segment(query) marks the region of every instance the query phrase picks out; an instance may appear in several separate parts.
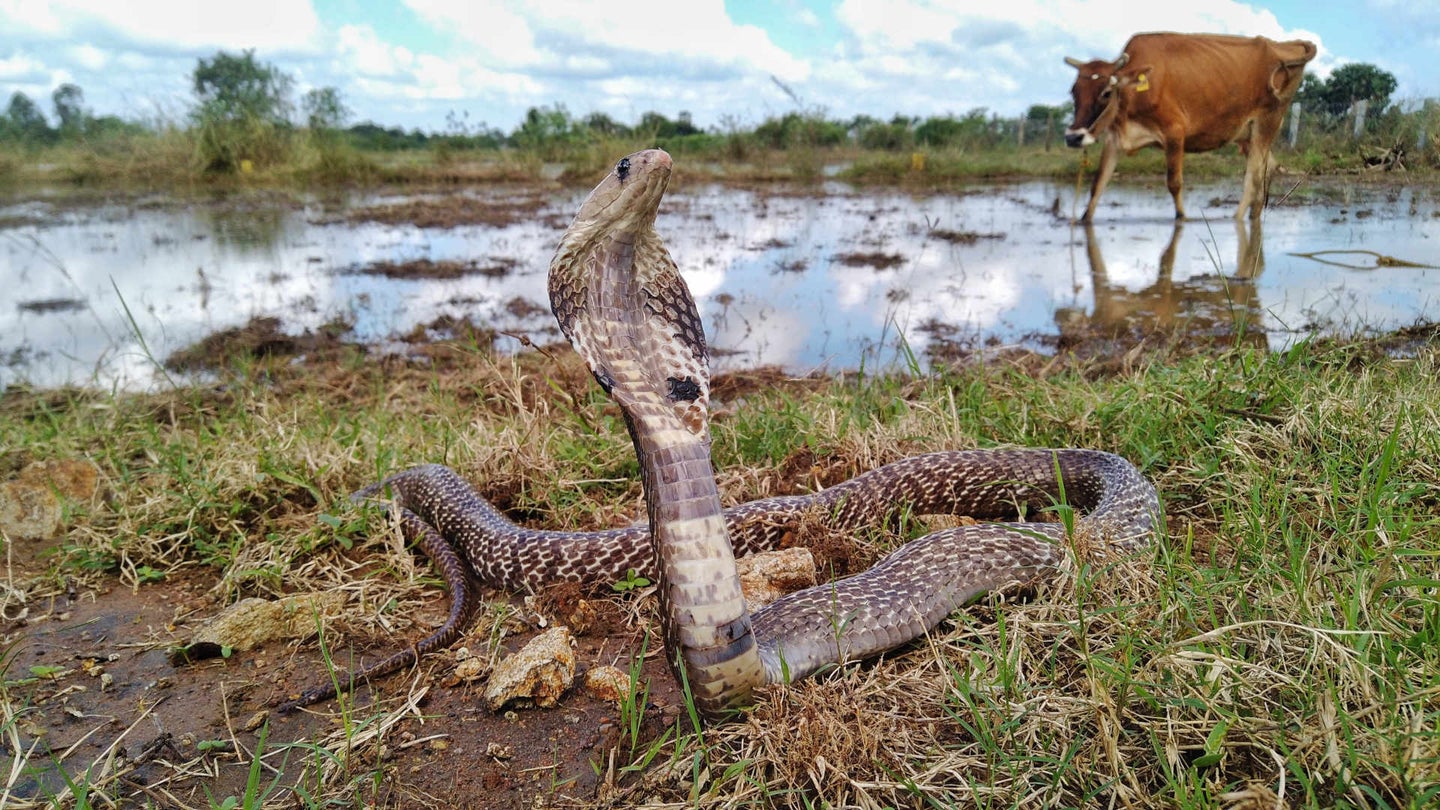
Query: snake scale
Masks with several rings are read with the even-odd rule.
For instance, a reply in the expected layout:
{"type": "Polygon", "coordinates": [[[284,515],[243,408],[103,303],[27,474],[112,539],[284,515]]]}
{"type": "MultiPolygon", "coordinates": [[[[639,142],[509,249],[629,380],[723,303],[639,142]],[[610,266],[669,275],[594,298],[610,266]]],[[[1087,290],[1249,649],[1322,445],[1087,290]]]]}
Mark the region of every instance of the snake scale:
{"type": "MultiPolygon", "coordinates": [[[[775,497],[722,510],[710,458],[708,357],[698,310],[653,224],[671,173],[671,157],[659,149],[624,157],[585,200],[552,259],[549,282],[552,307],[562,330],[602,387],[622,410],[641,466],[649,525],[594,532],[545,531],[516,526],[448,468],[432,464],[406,470],[355,493],[356,500],[387,493],[407,539],[420,546],[440,569],[452,594],[447,623],[424,640],[339,680],[341,688],[394,671],[454,641],[463,632],[474,603],[470,577],[507,590],[536,589],[558,581],[617,581],[633,568],[657,582],[668,660],[706,718],[722,718],[748,703],[753,686],[797,680],[828,666],[877,655],[919,637],[978,594],[1058,570],[1071,535],[1060,522],[991,522],[944,530],[913,540],[856,576],[793,593],[750,615],[741,595],[733,557],[773,547],[806,514],[819,514],[834,529],[849,530],[892,520],[900,514],[962,514],[999,521],[1064,503],[1081,512],[1071,530],[1093,554],[1134,552],[1149,542],[1159,506],[1155,490],[1128,461],[1110,453],[1080,449],[1013,449],[936,452],[904,458],[812,495],[775,497]]],[[[312,688],[280,708],[285,711],[334,696],[333,683],[312,688]]]]}

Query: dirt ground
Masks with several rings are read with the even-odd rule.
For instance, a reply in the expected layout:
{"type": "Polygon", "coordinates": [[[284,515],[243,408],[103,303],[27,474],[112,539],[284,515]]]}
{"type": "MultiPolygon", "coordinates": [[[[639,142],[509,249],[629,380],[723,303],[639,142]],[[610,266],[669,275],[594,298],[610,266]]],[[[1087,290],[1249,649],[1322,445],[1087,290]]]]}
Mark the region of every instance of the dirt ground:
{"type": "MultiPolygon", "coordinates": [[[[59,595],[30,606],[26,618],[3,625],[11,645],[11,701],[23,707],[16,730],[31,763],[55,762],[40,779],[23,779],[9,797],[44,804],[66,786],[61,767],[72,775],[91,767],[91,779],[116,807],[203,807],[244,793],[262,724],[267,765],[287,772],[279,785],[316,780],[314,750],[286,744],[344,746],[345,724],[333,700],[287,716],[274,713],[274,706],[327,676],[316,642],[276,642],[221,658],[189,663],[169,654],[218,608],[207,594],[214,576],[199,570],[134,590],[115,582],[59,595]]],[[[336,792],[366,806],[427,807],[454,797],[486,797],[484,807],[588,806],[616,787],[610,755],[627,765],[616,706],[574,687],[555,709],[513,708],[498,714],[488,710],[474,684],[443,685],[456,664],[453,649],[355,692],[347,715],[364,754],[350,767],[351,788],[336,792]],[[389,730],[384,746],[369,745],[367,732],[382,724],[389,730]]],[[[579,670],[608,663],[625,668],[643,646],[643,631],[619,624],[576,638],[579,670]]],[[[644,666],[652,685],[641,739],[652,739],[681,714],[680,694],[663,663],[653,654],[644,666]]],[[[333,661],[372,660],[420,634],[408,633],[389,638],[356,639],[332,650],[333,661]]],[[[447,603],[439,589],[422,617],[439,624],[447,603]]],[[[535,634],[533,628],[506,638],[503,647],[512,652],[535,634]]],[[[478,636],[456,645],[483,648],[488,627],[480,626],[478,636]]],[[[279,789],[264,806],[283,806],[295,799],[279,789]]]]}

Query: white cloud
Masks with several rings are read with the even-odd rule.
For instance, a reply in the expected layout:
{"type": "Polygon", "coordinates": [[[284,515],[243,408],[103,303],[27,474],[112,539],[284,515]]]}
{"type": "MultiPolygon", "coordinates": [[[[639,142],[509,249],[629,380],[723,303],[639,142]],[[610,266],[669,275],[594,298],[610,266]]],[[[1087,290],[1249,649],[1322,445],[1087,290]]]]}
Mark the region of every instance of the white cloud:
{"type": "Polygon", "coordinates": [[[7,80],[24,80],[32,77],[44,70],[44,64],[22,52],[8,58],[0,58],[0,79],[7,80]]]}
{"type": "Polygon", "coordinates": [[[599,60],[597,52],[671,58],[678,70],[700,63],[777,76],[786,81],[802,80],[809,74],[809,65],[775,45],[761,27],[733,23],[719,0],[686,3],[683,13],[663,13],[649,0],[596,3],[585,0],[531,0],[524,2],[453,0],[406,0],[406,4],[433,26],[456,35],[481,48],[476,56],[494,67],[567,67],[578,56],[586,66],[607,66],[619,72],[625,69],[621,59],[599,60]]]}
{"type": "Polygon", "coordinates": [[[76,63],[89,70],[102,70],[110,60],[110,54],[103,50],[88,43],[72,46],[67,50],[76,63]]]}
{"type": "Polygon", "coordinates": [[[243,4],[169,0],[0,0],[0,9],[9,24],[51,37],[73,36],[82,31],[99,30],[112,32],[127,40],[165,49],[190,50],[205,48],[255,48],[265,50],[306,50],[312,48],[320,23],[309,0],[252,0],[243,4]]]}
{"type": "Polygon", "coordinates": [[[376,77],[391,77],[412,68],[416,61],[414,56],[407,48],[391,45],[381,40],[369,25],[342,25],[337,34],[337,46],[344,60],[344,67],[352,68],[361,75],[376,77]]]}
{"type": "Polygon", "coordinates": [[[499,0],[404,0],[407,6],[434,28],[460,37],[480,47],[483,52],[481,57],[497,65],[508,66],[534,65],[539,59],[530,26],[526,19],[499,0]]]}

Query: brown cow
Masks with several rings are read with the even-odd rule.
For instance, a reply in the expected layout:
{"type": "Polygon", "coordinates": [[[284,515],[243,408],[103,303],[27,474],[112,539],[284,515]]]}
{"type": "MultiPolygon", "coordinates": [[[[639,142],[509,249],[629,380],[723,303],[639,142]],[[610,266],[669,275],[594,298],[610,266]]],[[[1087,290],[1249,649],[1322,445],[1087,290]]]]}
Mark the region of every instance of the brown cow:
{"type": "Polygon", "coordinates": [[[1092,221],[1098,199],[1111,178],[1121,148],[1129,155],[1149,145],[1166,150],[1167,186],[1174,200],[1177,220],[1185,217],[1181,198],[1183,153],[1213,150],[1236,141],[1247,158],[1243,195],[1235,215],[1238,219],[1248,207],[1251,218],[1258,217],[1267,200],[1269,175],[1275,164],[1270,150],[1288,107],[1302,80],[1304,65],[1316,56],[1316,45],[1306,40],[1278,42],[1262,37],[1166,33],[1146,33],[1132,36],[1116,62],[1064,60],[1079,71],[1072,89],[1076,118],[1066,133],[1066,144],[1077,148],[1105,138],[1100,161],[1083,221],[1092,221]]]}

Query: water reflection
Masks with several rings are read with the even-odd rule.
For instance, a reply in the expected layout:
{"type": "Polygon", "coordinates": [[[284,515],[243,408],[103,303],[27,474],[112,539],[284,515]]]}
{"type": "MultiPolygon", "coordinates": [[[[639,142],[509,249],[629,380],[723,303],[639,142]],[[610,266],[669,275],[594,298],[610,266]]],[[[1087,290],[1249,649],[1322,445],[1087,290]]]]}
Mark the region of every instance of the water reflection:
{"type": "MultiPolygon", "coordinates": [[[[1132,187],[1111,189],[1106,197],[1131,218],[1114,216],[1083,232],[1050,212],[1069,187],[1036,180],[937,193],[853,189],[837,183],[801,190],[689,186],[668,195],[657,222],[699,305],[720,369],[775,364],[794,372],[902,366],[911,358],[943,357],[945,347],[1019,343],[1043,350],[1056,336],[1130,329],[1245,331],[1276,348],[1315,330],[1386,329],[1440,316],[1440,269],[1388,268],[1366,272],[1325,265],[1293,254],[1361,248],[1432,265],[1439,264],[1440,193],[1430,188],[1344,184],[1300,190],[1264,216],[1264,233],[1235,228],[1229,186],[1196,189],[1196,201],[1216,194],[1188,223],[1175,226],[1164,196],[1132,187]]],[[[0,384],[18,380],[143,388],[157,377],[151,361],[258,317],[277,317],[290,335],[347,323],[346,339],[386,349],[404,349],[400,337],[437,320],[466,321],[541,344],[560,339],[547,306],[546,269],[555,245],[584,192],[476,189],[466,192],[482,208],[514,216],[423,227],[411,221],[347,221],[347,214],[379,204],[413,204],[419,197],[356,194],[346,199],[267,194],[203,201],[152,199],[73,208],[46,197],[0,203],[0,384]],[[460,268],[454,272],[376,272],[385,268],[460,268]]],[[[514,350],[521,340],[502,336],[496,347],[514,350]]]]}
{"type": "Polygon", "coordinates": [[[1070,305],[1057,308],[1054,320],[1064,341],[1073,342],[1097,335],[1111,336],[1154,333],[1233,334],[1262,347],[1266,345],[1264,311],[1255,282],[1264,270],[1263,228],[1261,221],[1233,220],[1236,250],[1233,276],[1221,273],[1221,262],[1215,257],[1216,273],[1175,280],[1174,273],[1177,253],[1185,235],[1186,224],[1178,219],[1159,257],[1155,282],[1136,290],[1110,280],[1102,250],[1102,241],[1091,224],[1083,226],[1093,300],[1091,312],[1070,305]]]}

